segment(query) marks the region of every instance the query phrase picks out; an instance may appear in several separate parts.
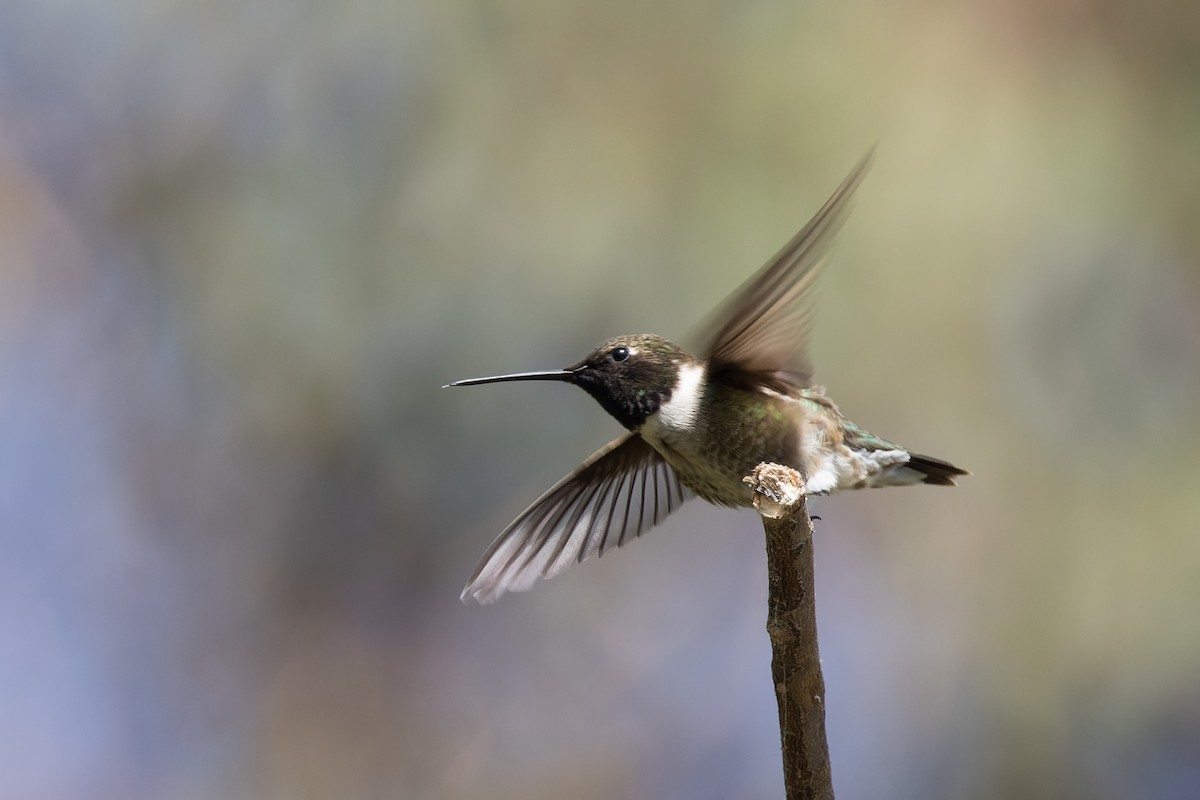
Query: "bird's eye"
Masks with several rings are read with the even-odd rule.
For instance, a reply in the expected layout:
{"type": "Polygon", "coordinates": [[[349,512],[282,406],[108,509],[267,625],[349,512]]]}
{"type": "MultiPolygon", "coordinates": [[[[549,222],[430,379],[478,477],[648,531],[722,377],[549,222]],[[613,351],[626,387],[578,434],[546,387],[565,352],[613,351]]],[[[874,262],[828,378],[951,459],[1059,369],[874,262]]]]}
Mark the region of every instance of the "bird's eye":
{"type": "Polygon", "coordinates": [[[624,346],[619,346],[610,351],[610,358],[615,362],[624,362],[629,358],[630,352],[628,348],[624,346]]]}

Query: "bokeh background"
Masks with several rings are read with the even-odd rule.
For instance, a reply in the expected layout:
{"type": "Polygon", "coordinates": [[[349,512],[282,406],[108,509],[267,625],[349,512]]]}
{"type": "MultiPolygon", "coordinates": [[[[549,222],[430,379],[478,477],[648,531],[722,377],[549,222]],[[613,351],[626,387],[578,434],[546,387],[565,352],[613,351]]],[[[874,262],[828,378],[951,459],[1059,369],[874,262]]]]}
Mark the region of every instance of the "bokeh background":
{"type": "Polygon", "coordinates": [[[880,149],[822,287],[814,351],[820,378],[848,414],[871,430],[974,470],[960,488],[866,491],[817,502],[818,602],[836,789],[841,798],[1192,798],[1200,796],[1200,9],[1194,2],[800,3],[349,1],[345,3],[15,0],[0,4],[0,796],[15,798],[773,798],[783,792],[766,634],[763,538],[756,516],[692,504],[642,542],[489,608],[461,606],[457,593],[488,541],[533,497],[617,431],[584,393],[551,384],[440,390],[453,378],[566,365],[615,333],[653,331],[677,339],[803,224],[872,142],[880,149]]]}

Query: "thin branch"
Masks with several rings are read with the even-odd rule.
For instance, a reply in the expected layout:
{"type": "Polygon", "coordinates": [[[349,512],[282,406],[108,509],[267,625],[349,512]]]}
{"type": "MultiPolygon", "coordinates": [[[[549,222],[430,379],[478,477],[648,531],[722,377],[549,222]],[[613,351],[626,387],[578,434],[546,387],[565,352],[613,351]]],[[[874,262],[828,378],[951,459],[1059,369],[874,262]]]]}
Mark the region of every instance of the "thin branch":
{"type": "Polygon", "coordinates": [[[819,656],[814,595],[813,529],[806,505],[801,476],[790,468],[774,464],[760,464],[746,481],[754,490],[754,503],[763,521],[766,537],[769,586],[767,629],[772,643],[772,670],[779,713],[786,800],[832,799],[834,795],[825,726],[825,689],[819,656]]]}

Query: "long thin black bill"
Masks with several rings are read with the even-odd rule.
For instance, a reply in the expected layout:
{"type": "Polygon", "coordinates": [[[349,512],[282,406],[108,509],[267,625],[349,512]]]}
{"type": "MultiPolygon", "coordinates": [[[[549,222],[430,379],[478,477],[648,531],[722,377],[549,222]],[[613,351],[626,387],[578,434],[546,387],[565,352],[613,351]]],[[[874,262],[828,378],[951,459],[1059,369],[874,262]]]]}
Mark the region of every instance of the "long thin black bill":
{"type": "Polygon", "coordinates": [[[529,372],[460,380],[443,386],[445,388],[501,382],[546,380],[569,381],[573,378],[574,372],[570,370],[551,370],[545,371],[529,372]]]}

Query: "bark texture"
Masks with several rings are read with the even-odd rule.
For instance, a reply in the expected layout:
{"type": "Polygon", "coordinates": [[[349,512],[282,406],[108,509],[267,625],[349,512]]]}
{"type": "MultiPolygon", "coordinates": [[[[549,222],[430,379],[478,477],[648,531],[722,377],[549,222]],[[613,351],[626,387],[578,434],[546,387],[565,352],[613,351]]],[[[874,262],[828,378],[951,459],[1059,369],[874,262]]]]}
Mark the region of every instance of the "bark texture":
{"type": "Polygon", "coordinates": [[[831,800],[834,796],[825,725],[825,689],[818,648],[814,587],[813,528],[807,509],[801,476],[790,468],[774,464],[760,464],[746,480],[755,490],[755,504],[765,527],[769,586],[767,630],[772,644],[772,672],[778,705],[786,796],[788,800],[816,798],[831,800]]]}

